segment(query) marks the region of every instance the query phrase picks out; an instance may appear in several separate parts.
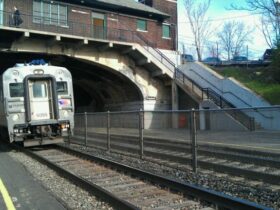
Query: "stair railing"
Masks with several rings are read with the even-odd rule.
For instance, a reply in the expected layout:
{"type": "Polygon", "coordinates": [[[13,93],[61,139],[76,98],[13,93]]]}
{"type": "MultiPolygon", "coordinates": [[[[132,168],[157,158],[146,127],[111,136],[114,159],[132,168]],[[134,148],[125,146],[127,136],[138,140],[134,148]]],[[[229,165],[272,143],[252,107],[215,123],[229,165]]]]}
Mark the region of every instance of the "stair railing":
{"type": "MultiPolygon", "coordinates": [[[[241,98],[230,91],[227,91],[225,92],[221,90],[219,90],[219,88],[211,82],[206,79],[201,75],[194,70],[192,69],[189,70],[193,72],[194,72],[194,73],[207,83],[213,87],[217,90],[218,90],[222,93],[225,94],[229,94],[236,98],[244,104],[249,107],[253,107],[241,98]]],[[[257,111],[255,111],[263,117],[267,119],[273,119],[273,117],[271,116],[267,116],[261,112],[257,111]]]]}
{"type": "MultiPolygon", "coordinates": [[[[203,88],[197,83],[184,74],[184,73],[177,68],[175,68],[175,79],[183,84],[186,84],[191,88],[189,89],[199,97],[199,93],[201,94],[200,97],[202,100],[207,99],[211,100],[213,102],[218,106],[221,108],[236,108],[233,104],[210,88],[203,88]],[[199,92],[195,91],[193,90],[199,90],[199,92]]],[[[255,122],[254,118],[247,115],[243,112],[240,110],[226,110],[227,113],[249,130],[251,131],[255,130],[255,122]]]]}

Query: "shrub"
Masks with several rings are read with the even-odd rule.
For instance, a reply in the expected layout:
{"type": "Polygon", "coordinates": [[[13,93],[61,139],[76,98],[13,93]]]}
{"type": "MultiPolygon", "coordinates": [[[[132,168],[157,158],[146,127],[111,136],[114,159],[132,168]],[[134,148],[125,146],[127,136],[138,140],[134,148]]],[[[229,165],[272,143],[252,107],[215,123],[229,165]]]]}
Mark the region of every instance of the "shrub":
{"type": "Polygon", "coordinates": [[[272,58],[273,76],[274,78],[279,84],[280,82],[280,44],[278,44],[276,49],[273,51],[272,58]]]}

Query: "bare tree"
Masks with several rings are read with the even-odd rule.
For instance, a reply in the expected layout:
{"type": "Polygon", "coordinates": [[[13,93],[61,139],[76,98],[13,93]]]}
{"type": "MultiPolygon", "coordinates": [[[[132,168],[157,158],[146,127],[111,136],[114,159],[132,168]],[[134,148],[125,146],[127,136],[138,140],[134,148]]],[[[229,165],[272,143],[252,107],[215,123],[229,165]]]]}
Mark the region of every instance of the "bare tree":
{"type": "Polygon", "coordinates": [[[253,31],[253,30],[245,26],[245,24],[241,22],[231,21],[224,23],[223,27],[221,32],[218,33],[218,37],[222,46],[222,48],[227,54],[228,60],[230,60],[232,56],[235,56],[240,54],[245,47],[246,43],[250,41],[250,35],[253,31]]]}
{"type": "Polygon", "coordinates": [[[206,42],[206,46],[207,52],[209,57],[220,57],[221,53],[219,49],[219,47],[218,42],[208,41],[206,42]]]}
{"type": "Polygon", "coordinates": [[[196,0],[184,0],[184,3],[187,14],[188,21],[190,24],[191,29],[192,33],[193,33],[197,56],[198,60],[201,61],[202,49],[205,43],[205,42],[210,35],[211,33],[210,28],[211,28],[209,19],[206,15],[211,3],[211,0],[207,0],[206,2],[200,3],[194,3],[198,1],[196,0]]]}
{"type": "Polygon", "coordinates": [[[261,30],[268,45],[271,48],[279,44],[280,26],[280,21],[279,17],[280,13],[280,4],[279,0],[246,0],[247,6],[245,7],[240,7],[233,5],[232,6],[233,9],[244,10],[260,13],[261,17],[261,25],[257,27],[261,30]]]}

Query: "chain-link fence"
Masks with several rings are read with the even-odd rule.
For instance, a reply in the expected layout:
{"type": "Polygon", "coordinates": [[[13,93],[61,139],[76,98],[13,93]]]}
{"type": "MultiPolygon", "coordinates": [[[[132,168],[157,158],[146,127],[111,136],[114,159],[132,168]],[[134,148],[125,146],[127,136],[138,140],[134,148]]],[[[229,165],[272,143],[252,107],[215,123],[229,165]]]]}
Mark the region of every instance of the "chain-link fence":
{"type": "Polygon", "coordinates": [[[264,152],[275,152],[280,154],[280,106],[257,108],[202,110],[174,111],[142,111],[120,112],[89,113],[75,114],[75,124],[74,135],[69,142],[86,146],[99,148],[104,150],[132,155],[155,161],[171,161],[188,166],[192,166],[193,170],[196,171],[199,164],[197,160],[200,155],[200,148],[207,148],[213,150],[218,150],[225,147],[234,149],[257,150],[264,152]]]}

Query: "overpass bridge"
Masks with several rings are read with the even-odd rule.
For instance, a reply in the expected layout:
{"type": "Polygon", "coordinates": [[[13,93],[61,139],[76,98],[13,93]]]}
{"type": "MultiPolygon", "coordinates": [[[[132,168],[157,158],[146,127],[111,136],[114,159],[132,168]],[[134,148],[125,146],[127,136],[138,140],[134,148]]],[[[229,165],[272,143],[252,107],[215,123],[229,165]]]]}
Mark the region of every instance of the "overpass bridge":
{"type": "MultiPolygon", "coordinates": [[[[210,88],[205,88],[178,69],[174,63],[158,49],[154,48],[152,43],[151,43],[139,34],[128,30],[114,29],[108,29],[107,33],[91,33],[90,26],[74,23],[70,24],[68,28],[63,28],[54,26],[50,27],[47,26],[35,27],[27,21],[21,28],[17,28],[4,24],[0,26],[0,40],[1,72],[18,62],[26,62],[36,58],[44,58],[49,61],[54,65],[59,65],[64,66],[70,70],[73,76],[76,109],[76,113],[85,111],[90,112],[132,110],[142,109],[147,110],[177,110],[181,109],[218,107],[223,108],[231,108],[235,106],[210,88]],[[76,30],[78,26],[81,30],[76,30]]],[[[230,117],[232,121],[249,130],[254,129],[254,122],[252,118],[241,112],[230,117]]]]}

